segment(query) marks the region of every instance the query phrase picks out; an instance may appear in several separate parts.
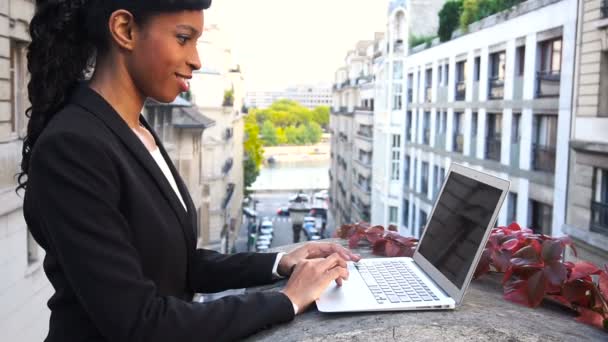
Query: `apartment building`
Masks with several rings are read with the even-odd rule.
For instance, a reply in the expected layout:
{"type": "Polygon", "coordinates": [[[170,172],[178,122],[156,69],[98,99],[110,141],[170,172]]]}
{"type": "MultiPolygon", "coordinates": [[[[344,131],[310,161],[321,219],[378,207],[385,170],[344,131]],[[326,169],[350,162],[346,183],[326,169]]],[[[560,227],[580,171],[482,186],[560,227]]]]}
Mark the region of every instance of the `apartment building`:
{"type": "Polygon", "coordinates": [[[331,146],[330,191],[330,207],[336,226],[361,221],[370,221],[371,199],[371,189],[373,137],[374,82],[372,61],[375,44],[372,40],[358,42],[355,48],[347,53],[345,60],[345,66],[336,71],[333,92],[333,106],[330,117],[331,146]]]}
{"type": "Polygon", "coordinates": [[[378,44],[374,58],[376,83],[375,84],[375,96],[373,156],[372,200],[371,220],[374,224],[395,225],[399,226],[403,220],[399,219],[403,201],[403,188],[401,184],[404,174],[404,164],[405,130],[403,126],[405,122],[405,64],[409,51],[409,37],[422,37],[436,34],[438,26],[438,14],[445,1],[441,0],[423,1],[414,0],[408,1],[394,0],[389,2],[386,36],[378,44]]]}
{"type": "Polygon", "coordinates": [[[562,230],[573,238],[577,247],[579,258],[602,265],[608,262],[608,2],[584,0],[579,2],[578,17],[576,65],[574,77],[574,96],[570,150],[566,222],[562,230]]]}
{"type": "MultiPolygon", "coordinates": [[[[569,139],[573,83],[577,0],[529,0],[509,10],[489,17],[469,26],[468,32],[441,44],[436,40],[430,48],[418,47],[411,49],[403,60],[396,60],[389,68],[386,97],[392,105],[385,115],[376,115],[386,120],[386,125],[396,128],[384,150],[387,158],[389,184],[386,188],[388,195],[384,206],[371,215],[380,222],[397,224],[404,234],[420,236],[449,165],[453,162],[461,163],[511,180],[511,190],[496,223],[502,225],[515,221],[542,234],[561,235],[565,220],[568,176],[569,139]],[[396,71],[403,69],[403,75],[396,71]]],[[[394,51],[389,40],[389,61],[394,51]]]]}
{"type": "Polygon", "coordinates": [[[232,252],[242,222],[243,180],[243,154],[244,123],[242,110],[244,101],[243,76],[239,67],[232,63],[232,54],[226,37],[218,25],[213,24],[205,27],[205,31],[197,45],[200,56],[204,59],[203,68],[195,72],[190,83],[192,100],[198,110],[204,113],[206,117],[214,121],[215,125],[204,132],[201,149],[202,199],[200,218],[201,222],[199,241],[200,246],[224,252],[232,252]]]}
{"type": "Polygon", "coordinates": [[[26,50],[29,40],[28,25],[34,13],[34,2],[23,0],[1,0],[0,5],[0,330],[3,341],[41,341],[47,336],[50,313],[46,303],[54,292],[43,271],[44,250],[39,247],[27,229],[22,210],[23,192],[15,193],[17,182],[14,176],[20,169],[22,143],[26,133],[27,121],[25,111],[29,106],[27,94],[27,73],[26,50]]]}

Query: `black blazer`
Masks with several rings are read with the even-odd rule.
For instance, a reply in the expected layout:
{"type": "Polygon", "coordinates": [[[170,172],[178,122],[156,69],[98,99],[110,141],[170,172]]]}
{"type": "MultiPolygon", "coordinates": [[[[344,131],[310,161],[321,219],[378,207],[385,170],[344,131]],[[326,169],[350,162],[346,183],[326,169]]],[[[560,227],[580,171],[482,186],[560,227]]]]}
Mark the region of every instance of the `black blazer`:
{"type": "MultiPolygon", "coordinates": [[[[191,302],[193,293],[218,291],[264,284],[272,282],[272,268],[277,254],[242,253],[229,256],[203,249],[196,249],[196,211],[186,188],[157,136],[153,133],[159,147],[172,172],[187,208],[187,212],[149,152],[118,114],[100,95],[84,84],[76,89],[68,105],[54,116],[37,141],[32,153],[24,204],[24,215],[29,228],[37,242],[46,250],[44,269],[56,292],[48,302],[51,313],[48,341],[211,341],[234,340],[248,335],[268,325],[293,319],[294,314],[291,302],[284,294],[277,292],[232,296],[204,304],[191,302]]],[[[141,121],[152,132],[142,116],[141,121]]]]}

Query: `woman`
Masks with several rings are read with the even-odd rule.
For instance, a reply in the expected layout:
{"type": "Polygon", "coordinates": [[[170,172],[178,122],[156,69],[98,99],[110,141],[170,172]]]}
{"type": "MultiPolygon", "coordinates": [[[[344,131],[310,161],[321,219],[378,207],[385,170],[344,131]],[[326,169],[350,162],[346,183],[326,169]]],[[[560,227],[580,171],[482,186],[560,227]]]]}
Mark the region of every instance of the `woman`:
{"type": "Polygon", "coordinates": [[[44,269],[56,292],[48,303],[51,313],[48,341],[217,341],[238,339],[268,325],[288,321],[314,301],[332,280],[339,283],[348,276],[345,259],[359,259],[339,246],[330,244],[306,245],[287,254],[238,254],[230,256],[196,248],[196,211],[187,190],[161,143],[140,114],[145,98],[150,97],[162,102],[170,102],[188,87],[186,81],[201,65],[195,44],[203,31],[203,10],[210,6],[210,0],[48,0],[37,2],[30,28],[32,41],[28,53],[28,67],[32,77],[28,87],[30,101],[28,133],[24,143],[20,188],[25,189],[24,213],[29,229],[46,252],[44,269]],[[281,276],[291,276],[283,291],[234,296],[203,304],[190,302],[194,292],[213,292],[268,283],[281,276]]]}

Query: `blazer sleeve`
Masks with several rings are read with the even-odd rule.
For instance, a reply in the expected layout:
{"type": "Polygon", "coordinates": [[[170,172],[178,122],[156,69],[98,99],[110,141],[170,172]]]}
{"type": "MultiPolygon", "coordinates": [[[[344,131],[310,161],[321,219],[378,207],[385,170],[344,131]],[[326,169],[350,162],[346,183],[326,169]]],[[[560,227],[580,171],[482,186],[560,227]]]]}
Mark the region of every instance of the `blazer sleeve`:
{"type": "MultiPolygon", "coordinates": [[[[194,341],[209,340],[218,341],[233,340],[249,335],[263,327],[293,319],[293,308],[288,298],[283,293],[258,293],[228,297],[209,303],[191,303],[169,296],[159,295],[154,282],[144,276],[137,251],[130,242],[128,224],[119,210],[121,179],[103,141],[94,141],[84,133],[62,132],[39,139],[32,156],[27,196],[32,196],[34,213],[52,252],[56,257],[69,285],[92,321],[106,339],[113,341],[194,341]]],[[[219,272],[218,268],[208,266],[208,272],[219,272]]],[[[245,263],[251,259],[239,259],[245,263]]],[[[264,258],[253,258],[254,262],[264,258]]]]}
{"type": "Polygon", "coordinates": [[[190,274],[189,278],[192,291],[197,292],[209,293],[218,292],[227,289],[241,288],[268,284],[276,280],[273,278],[272,269],[278,253],[240,253],[229,255],[223,254],[213,251],[202,249],[197,249],[191,262],[190,267],[190,274]]]}

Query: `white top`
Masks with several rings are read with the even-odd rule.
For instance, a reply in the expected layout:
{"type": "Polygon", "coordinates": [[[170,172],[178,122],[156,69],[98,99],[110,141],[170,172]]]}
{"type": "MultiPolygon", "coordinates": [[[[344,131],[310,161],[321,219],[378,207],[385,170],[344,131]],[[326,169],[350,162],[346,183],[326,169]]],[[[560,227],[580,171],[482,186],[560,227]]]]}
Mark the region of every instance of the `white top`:
{"type": "Polygon", "coordinates": [[[165,176],[178,197],[184,208],[187,212],[187,209],[185,203],[179,191],[175,180],[172,174],[166,161],[163,157],[158,146],[155,150],[150,152],[152,156],[165,176]]]}

